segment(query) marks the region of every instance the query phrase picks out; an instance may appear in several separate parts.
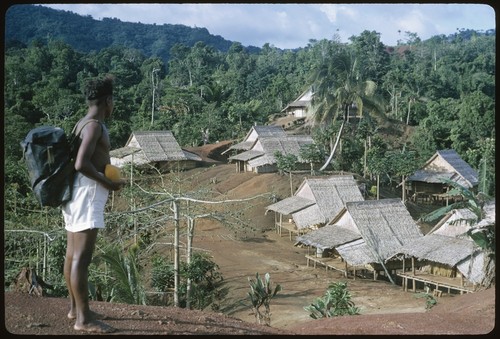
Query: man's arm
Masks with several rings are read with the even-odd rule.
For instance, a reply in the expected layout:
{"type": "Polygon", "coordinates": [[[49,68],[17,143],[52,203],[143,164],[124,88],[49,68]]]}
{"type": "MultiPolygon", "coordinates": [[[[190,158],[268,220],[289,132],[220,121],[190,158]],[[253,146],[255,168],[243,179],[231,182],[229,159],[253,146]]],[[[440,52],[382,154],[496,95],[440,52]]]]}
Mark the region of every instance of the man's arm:
{"type": "MultiPolygon", "coordinates": [[[[84,127],[80,133],[81,141],[79,149],[76,158],[75,165],[75,169],[84,175],[100,183],[109,190],[119,190],[123,184],[114,182],[105,177],[104,173],[98,170],[92,161],[94,155],[100,138],[102,137],[103,133],[101,124],[96,122],[95,123],[91,122],[84,127]]],[[[108,159],[104,159],[103,166],[104,166],[108,159]]]]}

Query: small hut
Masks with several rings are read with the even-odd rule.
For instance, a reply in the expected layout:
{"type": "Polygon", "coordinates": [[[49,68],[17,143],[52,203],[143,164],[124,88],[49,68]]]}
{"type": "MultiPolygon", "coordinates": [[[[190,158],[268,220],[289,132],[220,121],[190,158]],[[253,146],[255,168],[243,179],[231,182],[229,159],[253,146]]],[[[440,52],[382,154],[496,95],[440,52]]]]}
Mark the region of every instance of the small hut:
{"type": "Polygon", "coordinates": [[[260,137],[274,137],[278,138],[282,137],[286,137],[286,133],[282,127],[278,126],[271,125],[265,126],[257,125],[253,126],[242,141],[231,146],[228,149],[221,153],[223,155],[231,151],[235,153],[234,155],[240,153],[244,151],[249,151],[260,137]]]}
{"type": "Polygon", "coordinates": [[[132,164],[137,167],[144,167],[142,168],[154,167],[162,171],[177,170],[185,170],[194,168],[201,164],[202,159],[197,155],[182,149],[173,135],[171,131],[138,131],[132,133],[124,147],[110,151],[111,163],[116,166],[121,167],[125,164],[132,164]]]}
{"type": "Polygon", "coordinates": [[[307,178],[303,181],[293,196],[284,199],[267,207],[266,212],[271,211],[275,211],[275,223],[277,231],[281,234],[282,228],[288,230],[291,238],[292,233],[299,234],[303,234],[310,230],[323,226],[327,223],[344,207],[346,202],[364,200],[363,196],[356,181],[352,175],[336,175],[328,177],[307,178]]]}
{"type": "Polygon", "coordinates": [[[313,95],[312,87],[310,87],[306,90],[298,97],[292,102],[289,103],[282,111],[282,113],[293,116],[297,118],[304,118],[311,114],[309,112],[313,95]]]}
{"type": "Polygon", "coordinates": [[[298,169],[302,169],[306,170],[310,168],[310,164],[305,161],[300,155],[301,146],[314,143],[312,137],[305,135],[281,135],[279,136],[260,136],[253,144],[251,149],[235,155],[228,158],[229,162],[234,162],[236,165],[236,172],[243,172],[268,173],[277,171],[275,152],[279,152],[284,155],[288,155],[292,154],[298,157],[298,169]]]}
{"type": "Polygon", "coordinates": [[[411,266],[405,265],[397,275],[402,278],[402,286],[406,291],[411,280],[414,292],[418,283],[420,283],[424,286],[429,285],[435,286],[435,291],[440,291],[447,290],[449,294],[453,290],[461,293],[474,291],[477,283],[481,282],[484,276],[483,272],[484,254],[482,250],[469,238],[460,238],[437,234],[429,234],[403,246],[392,256],[386,260],[394,261],[396,259],[406,263],[409,257],[411,260],[411,266]]]}
{"type": "MultiPolygon", "coordinates": [[[[337,262],[331,262],[332,266],[348,275],[350,269],[356,277],[356,271],[369,271],[373,273],[373,278],[377,279],[378,274],[383,271],[391,279],[391,272],[404,265],[400,262],[385,262],[389,257],[404,244],[410,243],[423,236],[418,226],[412,218],[402,201],[398,199],[383,199],[381,200],[371,200],[352,202],[346,202],[345,207],[332,219],[324,230],[319,229],[297,238],[297,243],[316,247],[317,253],[328,249],[328,257],[337,259],[337,262]],[[323,232],[330,232],[330,236],[325,236],[323,232]],[[317,236],[317,232],[321,232],[322,236],[317,236]],[[351,235],[350,240],[345,234],[351,235]],[[313,236],[316,241],[312,242],[313,236]],[[346,233],[347,229],[351,233],[346,233]]],[[[322,263],[324,259],[313,259],[322,263]]],[[[321,257],[325,257],[324,253],[321,257]]]]}
{"type": "Polygon", "coordinates": [[[457,152],[451,149],[437,151],[420,169],[419,169],[407,178],[406,183],[407,196],[412,198],[415,201],[443,203],[448,204],[449,199],[459,199],[459,196],[450,198],[447,194],[449,187],[442,179],[454,181],[467,188],[474,190],[478,184],[478,173],[467,163],[459,156],[457,152]]]}

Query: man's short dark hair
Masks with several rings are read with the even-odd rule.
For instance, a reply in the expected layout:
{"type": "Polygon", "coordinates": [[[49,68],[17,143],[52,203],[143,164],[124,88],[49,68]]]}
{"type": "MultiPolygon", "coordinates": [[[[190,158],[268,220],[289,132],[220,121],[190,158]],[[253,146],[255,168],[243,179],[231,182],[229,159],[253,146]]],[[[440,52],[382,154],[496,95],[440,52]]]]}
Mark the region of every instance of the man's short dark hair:
{"type": "Polygon", "coordinates": [[[100,76],[93,78],[88,79],[85,84],[84,94],[86,99],[89,101],[95,100],[106,96],[113,95],[113,82],[114,78],[110,75],[106,75],[104,76],[100,76]]]}

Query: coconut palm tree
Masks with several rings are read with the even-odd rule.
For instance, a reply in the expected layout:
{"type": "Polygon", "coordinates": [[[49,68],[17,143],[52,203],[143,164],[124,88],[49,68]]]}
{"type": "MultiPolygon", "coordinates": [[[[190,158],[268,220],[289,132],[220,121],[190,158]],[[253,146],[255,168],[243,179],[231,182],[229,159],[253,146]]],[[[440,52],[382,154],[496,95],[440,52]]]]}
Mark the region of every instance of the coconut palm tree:
{"type": "Polygon", "coordinates": [[[326,162],[320,169],[320,171],[324,170],[332,160],[343,131],[344,126],[348,121],[349,113],[349,109],[354,106],[358,109],[358,114],[362,117],[365,112],[365,108],[381,120],[386,120],[381,97],[376,94],[377,87],[375,82],[361,79],[358,62],[356,58],[345,49],[335,50],[332,49],[328,58],[324,58],[315,71],[312,76],[314,92],[312,104],[315,123],[325,124],[334,123],[340,114],[343,118],[343,122],[337,135],[337,139],[326,162]]]}

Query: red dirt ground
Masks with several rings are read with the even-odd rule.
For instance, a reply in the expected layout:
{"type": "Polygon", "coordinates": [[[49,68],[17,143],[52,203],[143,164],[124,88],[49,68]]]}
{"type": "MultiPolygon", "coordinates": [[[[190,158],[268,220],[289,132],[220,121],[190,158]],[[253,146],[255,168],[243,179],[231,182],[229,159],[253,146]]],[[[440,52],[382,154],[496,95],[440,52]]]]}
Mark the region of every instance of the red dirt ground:
{"type": "MultiPolygon", "coordinates": [[[[382,280],[362,279],[345,279],[339,272],[318,268],[308,267],[304,256],[307,250],[294,246],[287,235],[279,236],[273,229],[274,214],[264,215],[265,207],[272,203],[267,199],[260,199],[242,208],[244,216],[251,221],[252,228],[236,230],[231,230],[212,220],[197,221],[193,245],[195,249],[208,252],[219,266],[229,293],[221,304],[220,312],[189,310],[171,307],[143,306],[92,301],[90,308],[109,317],[105,322],[117,329],[116,335],[337,335],[348,334],[361,335],[392,334],[396,335],[447,334],[471,335],[496,333],[495,302],[495,288],[464,295],[444,295],[437,299],[437,305],[429,310],[425,309],[425,298],[382,280]],[[354,303],[361,310],[359,315],[313,320],[303,308],[323,295],[331,281],[346,281],[354,303]],[[254,278],[257,271],[262,275],[269,271],[273,283],[282,285],[283,289],[271,302],[271,327],[256,324],[247,296],[249,289],[248,278],[254,278]]],[[[16,292],[5,292],[5,333],[20,335],[64,335],[85,334],[73,330],[73,321],[67,319],[68,299],[30,296],[16,292]]],[[[249,197],[271,191],[282,198],[290,195],[289,177],[271,174],[235,173],[234,166],[225,164],[203,169],[190,170],[186,175],[197,179],[187,181],[194,185],[212,186],[214,192],[230,199],[249,197]]],[[[292,178],[295,189],[302,182],[303,176],[297,175],[292,178]]],[[[203,155],[211,153],[205,149],[203,155]]]]}

